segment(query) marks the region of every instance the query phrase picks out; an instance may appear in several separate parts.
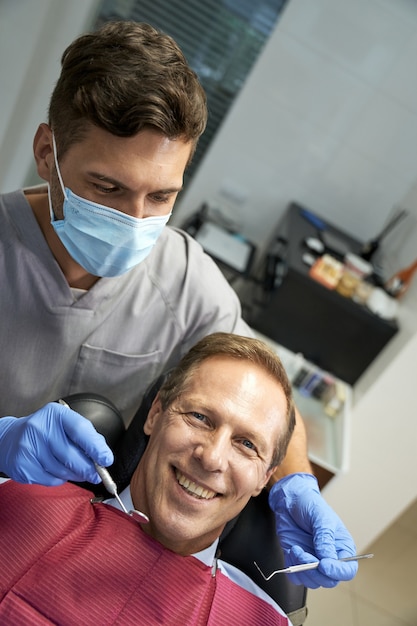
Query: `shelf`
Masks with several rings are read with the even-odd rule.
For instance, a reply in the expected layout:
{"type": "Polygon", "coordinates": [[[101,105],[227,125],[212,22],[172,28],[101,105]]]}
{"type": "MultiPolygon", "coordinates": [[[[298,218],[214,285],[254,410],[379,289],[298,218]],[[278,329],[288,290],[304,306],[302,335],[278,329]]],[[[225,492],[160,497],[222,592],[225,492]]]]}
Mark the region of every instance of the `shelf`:
{"type": "MultiPolygon", "coordinates": [[[[335,417],[331,417],[325,413],[323,404],[320,400],[302,395],[297,387],[293,387],[293,394],[295,403],[304,421],[306,427],[308,444],[308,454],[310,461],[334,474],[348,470],[349,435],[348,428],[351,406],[352,390],[350,386],[331,375],[343,389],[345,400],[343,407],[335,417]]],[[[302,364],[318,372],[322,371],[313,364],[307,361],[299,354],[294,353],[253,329],[256,336],[270,346],[279,356],[291,381],[302,364]]]]}

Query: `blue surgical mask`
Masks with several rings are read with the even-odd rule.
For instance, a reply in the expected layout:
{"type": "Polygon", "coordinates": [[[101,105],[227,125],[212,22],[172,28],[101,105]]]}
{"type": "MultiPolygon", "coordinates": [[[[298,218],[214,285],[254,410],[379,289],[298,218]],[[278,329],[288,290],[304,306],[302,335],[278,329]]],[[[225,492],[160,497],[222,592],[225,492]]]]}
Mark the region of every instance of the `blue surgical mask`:
{"type": "Polygon", "coordinates": [[[64,196],[63,211],[64,216],[62,220],[55,220],[50,195],[49,200],[51,223],[56,233],[72,258],[90,274],[101,277],[112,277],[122,275],[140,263],[148,256],[169,219],[170,215],[142,218],[135,218],[119,211],[96,203],[78,196],[64,186],[57,159],[55,139],[52,135],[56,169],[64,196]]]}

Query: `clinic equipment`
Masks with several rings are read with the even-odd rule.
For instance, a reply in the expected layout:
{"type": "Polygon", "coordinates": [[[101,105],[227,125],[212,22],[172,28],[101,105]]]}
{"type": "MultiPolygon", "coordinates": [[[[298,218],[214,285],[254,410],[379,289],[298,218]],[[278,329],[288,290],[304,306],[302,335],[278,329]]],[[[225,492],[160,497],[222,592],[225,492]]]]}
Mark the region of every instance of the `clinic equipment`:
{"type": "MultiPolygon", "coordinates": [[[[297,572],[315,569],[319,566],[320,561],[310,563],[306,563],[287,567],[282,569],[276,570],[266,577],[256,562],[254,560],[254,564],[262,576],[267,581],[277,574],[284,573],[297,573],[297,572]]],[[[338,560],[343,562],[356,561],[356,560],[372,558],[374,556],[371,552],[367,554],[357,555],[349,557],[340,558],[338,560]]]]}

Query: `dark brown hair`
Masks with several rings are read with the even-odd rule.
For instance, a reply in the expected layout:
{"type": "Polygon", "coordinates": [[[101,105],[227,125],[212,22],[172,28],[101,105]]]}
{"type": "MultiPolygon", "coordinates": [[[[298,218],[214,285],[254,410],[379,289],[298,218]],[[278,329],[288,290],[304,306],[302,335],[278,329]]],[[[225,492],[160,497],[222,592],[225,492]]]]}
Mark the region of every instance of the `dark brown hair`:
{"type": "Polygon", "coordinates": [[[295,413],[292,395],[292,388],[282,363],[276,353],[260,340],[228,333],[217,332],[207,336],[194,345],[173,370],[159,391],[159,398],[163,410],[167,409],[186,389],[194,373],[201,363],[207,359],[218,356],[225,356],[250,362],[259,366],[280,385],[283,390],[287,403],[287,411],[286,415],[287,427],[280,437],[270,467],[279,465],[285,456],[288,445],[295,426],[295,413]]]}
{"type": "Polygon", "coordinates": [[[63,52],[61,73],[51,97],[49,112],[49,123],[56,137],[59,155],[63,155],[71,144],[81,140],[90,123],[118,136],[132,136],[146,128],[155,129],[170,139],[179,139],[196,144],[206,125],[207,111],[205,94],[194,71],[190,68],[181,50],[171,37],[160,32],[148,24],[124,21],[107,23],[95,32],[80,36],[63,52]]]}

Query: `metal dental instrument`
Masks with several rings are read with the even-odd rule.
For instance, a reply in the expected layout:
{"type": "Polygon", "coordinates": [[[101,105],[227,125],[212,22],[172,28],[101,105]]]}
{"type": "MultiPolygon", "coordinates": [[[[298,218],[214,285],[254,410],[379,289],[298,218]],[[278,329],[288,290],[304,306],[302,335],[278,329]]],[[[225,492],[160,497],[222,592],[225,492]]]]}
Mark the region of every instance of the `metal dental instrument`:
{"type": "MultiPolygon", "coordinates": [[[[128,511],[121,499],[118,493],[117,486],[107,469],[95,462],[94,463],[97,472],[102,480],[103,484],[106,489],[111,495],[115,497],[121,508],[124,512],[132,517],[139,523],[149,523],[149,518],[143,513],[135,509],[128,511]]],[[[71,408],[63,399],[59,399],[58,402],[62,405],[71,408]]]]}
{"type": "Polygon", "coordinates": [[[129,514],[128,510],[123,503],[118,493],[116,484],[113,480],[106,468],[100,465],[95,462],[94,464],[97,472],[102,480],[104,486],[109,493],[115,497],[119,504],[122,510],[127,514],[129,514]]]}
{"type": "MultiPolygon", "coordinates": [[[[256,562],[254,560],[254,564],[264,579],[267,581],[277,574],[284,573],[295,573],[308,570],[316,569],[321,561],[296,565],[274,571],[270,575],[266,576],[262,571],[256,562]]],[[[365,554],[337,559],[342,562],[356,561],[362,559],[367,559],[371,558],[375,555],[369,552],[369,554],[365,554]]]]}
{"type": "Polygon", "coordinates": [[[137,522],[142,523],[149,523],[149,518],[143,513],[135,509],[128,511],[121,499],[118,493],[117,486],[110,474],[106,468],[96,463],[94,463],[97,472],[102,480],[104,486],[109,493],[115,497],[121,508],[124,512],[134,518],[137,522]]]}

